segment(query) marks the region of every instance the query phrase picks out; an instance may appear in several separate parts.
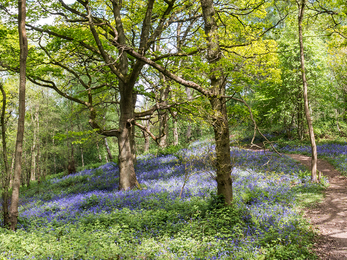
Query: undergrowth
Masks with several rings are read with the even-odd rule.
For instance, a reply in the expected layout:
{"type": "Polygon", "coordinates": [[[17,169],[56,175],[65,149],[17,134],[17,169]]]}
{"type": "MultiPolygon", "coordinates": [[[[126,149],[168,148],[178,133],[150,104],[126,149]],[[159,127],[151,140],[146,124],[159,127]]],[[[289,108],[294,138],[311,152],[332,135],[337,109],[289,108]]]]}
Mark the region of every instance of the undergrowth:
{"type": "Polygon", "coordinates": [[[118,191],[118,166],[112,162],[95,169],[89,169],[67,176],[57,175],[30,189],[22,190],[19,224],[18,232],[13,232],[0,228],[0,259],[170,259],[316,259],[311,251],[314,234],[308,223],[299,213],[298,208],[312,204],[304,197],[320,196],[323,186],[309,182],[309,177],[302,167],[286,157],[281,158],[274,154],[264,154],[236,149],[232,150],[234,168],[232,174],[234,193],[233,205],[224,206],[222,197],[216,195],[216,182],[211,176],[211,164],[208,164],[206,158],[211,158],[211,149],[196,147],[182,152],[177,156],[160,154],[160,156],[147,155],[138,158],[137,171],[138,180],[144,188],[142,190],[118,191]],[[187,168],[192,171],[188,181],[183,178],[187,168]],[[184,182],[185,186],[181,199],[178,197],[184,182]]]}

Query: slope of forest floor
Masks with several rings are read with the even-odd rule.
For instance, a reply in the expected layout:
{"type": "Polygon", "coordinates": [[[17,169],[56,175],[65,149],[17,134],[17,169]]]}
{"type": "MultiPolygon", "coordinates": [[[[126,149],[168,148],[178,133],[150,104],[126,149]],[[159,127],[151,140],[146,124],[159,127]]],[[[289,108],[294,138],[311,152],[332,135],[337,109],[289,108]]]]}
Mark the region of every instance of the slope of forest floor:
{"type": "MultiPolygon", "coordinates": [[[[325,197],[323,202],[309,208],[306,211],[305,215],[310,219],[312,224],[320,231],[320,235],[315,246],[315,250],[322,259],[347,259],[347,221],[346,217],[347,213],[347,179],[343,176],[328,162],[322,159],[318,159],[318,170],[323,173],[323,175],[328,177],[330,185],[325,192],[325,197]]],[[[311,158],[307,156],[299,154],[288,154],[286,155],[300,162],[304,165],[309,168],[311,163],[311,158]]]]}
{"type": "Polygon", "coordinates": [[[233,169],[234,207],[229,208],[219,207],[218,199],[215,195],[216,185],[213,175],[213,146],[209,147],[205,144],[171,154],[158,156],[148,155],[139,157],[136,169],[138,179],[144,189],[127,191],[118,191],[119,170],[117,164],[109,163],[96,169],[85,170],[71,175],[60,174],[51,177],[39,185],[33,184],[31,188],[22,190],[19,223],[19,229],[16,233],[0,228],[0,259],[171,259],[255,259],[259,260],[272,259],[316,259],[312,249],[315,232],[297,208],[304,202],[310,203],[307,198],[322,198],[323,185],[310,183],[308,174],[303,165],[286,156],[280,156],[274,153],[262,153],[235,148],[231,150],[233,169]]]}

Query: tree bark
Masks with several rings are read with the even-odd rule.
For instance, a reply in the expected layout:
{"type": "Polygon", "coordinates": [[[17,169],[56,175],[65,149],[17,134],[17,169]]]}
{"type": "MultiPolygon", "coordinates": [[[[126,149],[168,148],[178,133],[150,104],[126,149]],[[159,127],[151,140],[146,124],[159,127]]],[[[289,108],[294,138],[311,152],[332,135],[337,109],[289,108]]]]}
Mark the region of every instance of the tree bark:
{"type": "Polygon", "coordinates": [[[111,162],[113,159],[113,157],[111,151],[109,147],[108,142],[106,137],[104,137],[105,145],[107,151],[108,157],[108,158],[111,162]]]}
{"type": "Polygon", "coordinates": [[[35,112],[33,113],[32,114],[31,118],[33,126],[33,141],[31,149],[31,175],[30,179],[33,181],[37,180],[36,179],[36,173],[37,155],[38,131],[38,123],[39,119],[38,116],[39,112],[39,108],[38,105],[35,105],[35,112]]]}
{"type": "Polygon", "coordinates": [[[19,114],[18,123],[15,156],[15,165],[13,187],[11,203],[10,211],[10,215],[11,229],[15,230],[17,225],[18,215],[19,194],[20,184],[21,169],[22,151],[24,132],[25,110],[25,99],[26,77],[26,61],[28,52],[28,48],[26,32],[25,26],[26,12],[26,0],[18,0],[18,26],[19,32],[20,54],[20,72],[19,95],[19,109],[18,116],[19,114]]]}
{"type": "Polygon", "coordinates": [[[5,170],[1,177],[2,181],[2,203],[3,221],[4,227],[8,227],[10,225],[9,216],[9,199],[10,193],[9,195],[10,177],[10,172],[7,154],[7,150],[6,129],[5,118],[7,101],[6,98],[6,94],[3,87],[2,82],[0,82],[0,88],[2,95],[2,102],[1,123],[1,133],[3,150],[2,151],[5,170]]]}
{"type": "MultiPolygon", "coordinates": [[[[25,175],[26,180],[26,184],[27,188],[30,188],[31,174],[31,168],[30,164],[28,167],[28,160],[26,152],[25,154],[25,149],[23,152],[23,155],[25,159],[26,163],[23,165],[25,165],[25,169],[26,175],[25,173],[26,177],[25,175]]],[[[31,163],[29,160],[29,164],[31,163]]]]}
{"type": "Polygon", "coordinates": [[[176,146],[179,144],[178,126],[177,117],[176,119],[177,113],[178,112],[172,112],[174,113],[173,120],[174,120],[173,125],[173,145],[176,146]]]}
{"type": "Polygon", "coordinates": [[[81,162],[83,168],[85,166],[84,161],[84,157],[82,144],[80,147],[81,157],[81,162]]]}
{"type": "MultiPolygon", "coordinates": [[[[133,159],[133,164],[136,165],[137,161],[137,155],[136,157],[137,152],[136,150],[135,131],[136,130],[134,126],[133,125],[129,125],[131,126],[130,139],[132,153],[133,159]]],[[[133,97],[132,110],[134,113],[136,104],[137,98],[137,94],[133,92],[133,97]]]]}
{"type": "MultiPolygon", "coordinates": [[[[192,121],[189,115],[188,118],[188,125],[186,133],[186,139],[188,143],[191,141],[192,132],[191,121],[192,121]]],[[[192,92],[191,94],[192,90],[190,88],[186,88],[187,99],[190,100],[192,99],[192,92]]]]}
{"type": "MultiPolygon", "coordinates": [[[[54,168],[54,174],[56,174],[57,173],[56,168],[56,154],[55,151],[53,156],[54,158],[53,157],[54,168]]],[[[53,130],[52,139],[53,147],[55,144],[55,140],[54,136],[55,134],[53,130]]]]}
{"type": "Polygon", "coordinates": [[[297,98],[297,133],[300,140],[303,140],[304,138],[304,132],[305,126],[304,128],[303,110],[303,105],[302,100],[303,94],[301,90],[303,89],[299,89],[298,91],[297,98]]]}
{"type": "MultiPolygon", "coordinates": [[[[162,110],[160,111],[159,112],[159,135],[160,139],[159,143],[159,147],[164,148],[168,147],[167,146],[167,139],[168,127],[167,123],[168,119],[168,115],[167,110],[162,110]]],[[[169,86],[165,86],[160,92],[160,103],[165,103],[166,105],[166,101],[167,101],[170,89],[169,86]]],[[[163,84],[167,83],[166,82],[165,78],[163,75],[162,80],[163,84]]]]}
{"type": "Polygon", "coordinates": [[[70,146],[70,155],[68,161],[68,174],[71,174],[76,173],[76,165],[74,155],[74,147],[71,141],[70,146]]]}
{"type": "Polygon", "coordinates": [[[120,190],[127,190],[132,188],[136,186],[136,177],[135,173],[133,152],[132,141],[132,126],[130,122],[133,117],[133,100],[133,88],[128,86],[122,82],[119,83],[121,93],[120,108],[121,114],[120,112],[119,125],[120,133],[118,137],[118,141],[119,157],[118,155],[120,172],[119,187],[120,190]]]}
{"type": "MultiPolygon", "coordinates": [[[[144,131],[141,132],[143,132],[144,140],[144,152],[148,152],[150,147],[150,139],[149,134],[144,131]]],[[[148,119],[146,122],[146,127],[148,130],[149,131],[150,131],[151,125],[148,119]]]]}
{"type": "Polygon", "coordinates": [[[102,161],[102,157],[100,151],[99,143],[97,140],[96,145],[98,153],[98,159],[101,164],[102,161]]]}
{"type": "MultiPolygon", "coordinates": [[[[70,158],[68,160],[68,174],[76,173],[76,164],[74,156],[74,148],[72,136],[69,141],[70,145],[70,158]]],[[[74,129],[73,128],[72,120],[71,119],[70,126],[70,130],[72,133],[74,129]]],[[[74,112],[73,108],[73,104],[71,101],[71,114],[75,113],[74,112]]]]}
{"type": "Polygon", "coordinates": [[[21,186],[23,187],[28,184],[28,181],[30,186],[30,181],[27,180],[27,173],[26,158],[26,154],[25,149],[23,149],[22,158],[22,169],[21,180],[22,178],[21,186]]]}
{"type": "Polygon", "coordinates": [[[300,50],[301,71],[302,75],[303,89],[304,104],[305,112],[306,117],[308,126],[312,152],[311,167],[311,178],[312,182],[316,182],[320,179],[320,175],[317,181],[317,150],[312,122],[311,116],[310,114],[307,90],[307,82],[305,70],[304,46],[303,43],[303,34],[302,23],[304,15],[304,11],[306,2],[305,0],[301,0],[301,1],[298,5],[299,12],[298,21],[299,40],[300,50]]]}
{"type": "Polygon", "coordinates": [[[41,182],[42,168],[41,161],[40,140],[40,126],[39,113],[39,109],[38,109],[36,117],[37,133],[37,145],[36,162],[36,171],[35,169],[36,175],[36,179],[38,182],[39,185],[41,182]]]}
{"type": "Polygon", "coordinates": [[[224,196],[225,202],[226,204],[230,205],[233,199],[232,190],[231,167],[228,120],[227,115],[225,98],[221,97],[225,95],[225,89],[223,69],[218,64],[221,57],[221,52],[219,43],[218,30],[217,24],[215,18],[215,12],[213,4],[213,0],[200,0],[201,4],[204,22],[205,32],[207,36],[207,59],[210,65],[210,71],[209,76],[211,84],[211,89],[214,94],[208,98],[211,104],[213,113],[212,118],[212,125],[214,130],[216,146],[216,170],[217,194],[224,196]]]}

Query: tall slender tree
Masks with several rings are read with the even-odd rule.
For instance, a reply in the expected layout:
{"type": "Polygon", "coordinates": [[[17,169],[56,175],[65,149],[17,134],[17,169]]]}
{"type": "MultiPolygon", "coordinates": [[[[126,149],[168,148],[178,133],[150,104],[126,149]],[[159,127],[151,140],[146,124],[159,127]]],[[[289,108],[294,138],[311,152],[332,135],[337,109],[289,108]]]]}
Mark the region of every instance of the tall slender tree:
{"type": "Polygon", "coordinates": [[[19,193],[20,186],[21,168],[22,155],[23,145],[24,129],[25,113],[25,100],[26,78],[26,61],[28,53],[28,45],[26,31],[25,27],[26,13],[26,0],[18,0],[18,29],[19,33],[20,55],[20,71],[19,94],[19,109],[18,116],[19,114],[18,123],[17,134],[15,156],[15,166],[13,184],[12,197],[11,201],[10,214],[11,230],[15,230],[17,225],[18,215],[19,193]]]}
{"type": "Polygon", "coordinates": [[[5,118],[7,101],[6,94],[2,82],[0,82],[0,88],[2,95],[2,99],[1,122],[1,127],[2,151],[4,166],[5,167],[4,171],[1,176],[2,186],[1,185],[2,193],[2,202],[3,222],[5,227],[8,227],[10,223],[9,220],[9,213],[8,209],[9,205],[9,200],[10,192],[9,194],[10,178],[10,172],[7,153],[6,126],[5,118]]]}
{"type": "Polygon", "coordinates": [[[302,24],[304,16],[305,8],[306,4],[306,0],[302,0],[297,2],[298,6],[298,31],[299,37],[300,55],[301,71],[303,87],[304,106],[306,118],[308,126],[312,152],[311,163],[311,179],[313,182],[317,182],[317,149],[315,139],[314,131],[312,123],[312,119],[310,113],[308,95],[307,86],[307,82],[305,68],[305,64],[303,36],[303,31],[302,24]]]}

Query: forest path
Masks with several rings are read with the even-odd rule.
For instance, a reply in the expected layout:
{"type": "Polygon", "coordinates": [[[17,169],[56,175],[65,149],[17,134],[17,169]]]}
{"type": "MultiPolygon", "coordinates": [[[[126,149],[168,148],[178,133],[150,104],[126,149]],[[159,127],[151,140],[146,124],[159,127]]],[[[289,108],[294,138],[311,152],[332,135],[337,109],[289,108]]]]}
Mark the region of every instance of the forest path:
{"type": "MultiPolygon", "coordinates": [[[[314,207],[310,208],[305,211],[305,216],[310,219],[310,222],[319,230],[321,235],[317,241],[316,240],[315,250],[321,259],[338,260],[343,259],[347,259],[347,179],[343,176],[328,162],[322,159],[318,159],[318,170],[322,172],[324,176],[328,177],[330,185],[326,190],[324,200],[314,207]]],[[[285,154],[288,156],[300,162],[307,167],[310,168],[311,162],[311,157],[298,154],[285,154]]]]}

